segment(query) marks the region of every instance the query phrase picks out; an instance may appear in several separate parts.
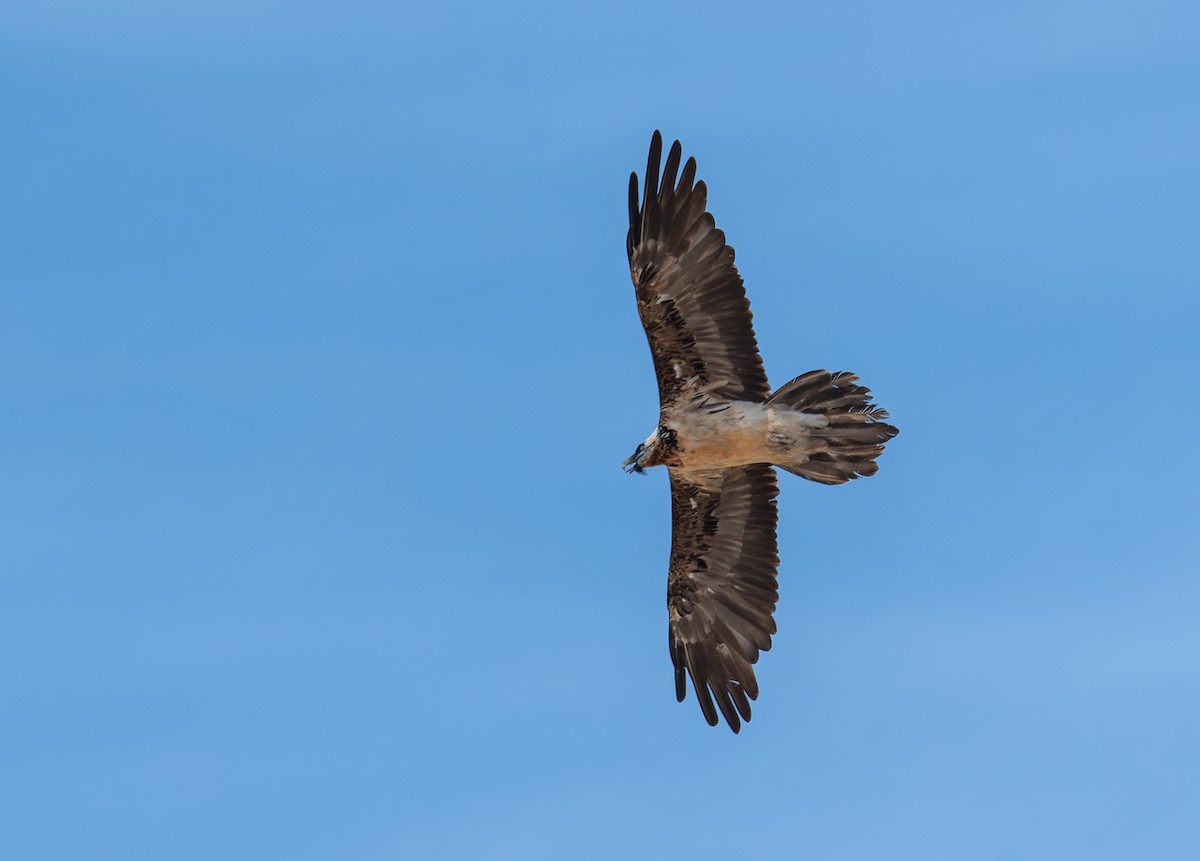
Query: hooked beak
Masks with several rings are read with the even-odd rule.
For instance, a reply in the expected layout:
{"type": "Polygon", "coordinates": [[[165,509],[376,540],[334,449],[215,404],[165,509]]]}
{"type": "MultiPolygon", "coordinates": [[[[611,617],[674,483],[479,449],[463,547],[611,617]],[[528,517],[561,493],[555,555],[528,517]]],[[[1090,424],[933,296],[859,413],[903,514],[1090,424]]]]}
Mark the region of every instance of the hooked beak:
{"type": "Polygon", "coordinates": [[[625,460],[622,465],[623,469],[628,473],[643,473],[644,469],[641,464],[641,459],[645,449],[644,444],[639,444],[633,455],[625,460]]]}

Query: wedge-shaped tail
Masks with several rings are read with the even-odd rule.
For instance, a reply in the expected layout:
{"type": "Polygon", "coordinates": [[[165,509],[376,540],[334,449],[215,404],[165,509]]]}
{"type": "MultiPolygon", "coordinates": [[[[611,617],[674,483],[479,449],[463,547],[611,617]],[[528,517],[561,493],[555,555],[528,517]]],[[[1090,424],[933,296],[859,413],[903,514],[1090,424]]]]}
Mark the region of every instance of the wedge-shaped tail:
{"type": "Polygon", "coordinates": [[[809,439],[797,448],[795,460],[783,459],[775,465],[802,477],[825,484],[840,484],[859,477],[872,475],[879,469],[875,459],[883,452],[885,443],[899,433],[899,429],[883,421],[889,417],[885,410],[870,403],[870,390],[858,384],[858,377],[852,373],[815,370],[793,379],[771,395],[766,403],[793,409],[811,416],[822,417],[824,421],[806,421],[809,439]]]}

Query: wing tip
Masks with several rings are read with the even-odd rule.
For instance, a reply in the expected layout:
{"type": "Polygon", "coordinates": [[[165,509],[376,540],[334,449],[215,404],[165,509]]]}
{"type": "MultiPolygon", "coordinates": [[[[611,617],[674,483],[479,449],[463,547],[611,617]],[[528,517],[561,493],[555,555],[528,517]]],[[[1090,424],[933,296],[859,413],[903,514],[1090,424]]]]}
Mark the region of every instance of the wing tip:
{"type": "Polygon", "coordinates": [[[659,131],[655,130],[652,138],[647,160],[647,166],[644,184],[643,208],[645,208],[652,194],[657,194],[659,181],[659,172],[662,156],[662,137],[659,131]]]}
{"type": "Polygon", "coordinates": [[[638,176],[636,171],[632,171],[629,178],[628,199],[629,216],[631,229],[636,229],[640,220],[640,215],[638,201],[638,176]]]}

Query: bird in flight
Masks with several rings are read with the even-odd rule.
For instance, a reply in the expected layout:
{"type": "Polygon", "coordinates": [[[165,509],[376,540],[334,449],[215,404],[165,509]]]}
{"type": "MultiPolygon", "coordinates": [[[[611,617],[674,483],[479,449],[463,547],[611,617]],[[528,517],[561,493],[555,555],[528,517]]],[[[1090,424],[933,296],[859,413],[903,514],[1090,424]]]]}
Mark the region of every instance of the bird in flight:
{"type": "Polygon", "coordinates": [[[716,727],[721,715],[735,734],[751,716],[750,702],[759,695],[753,667],[776,631],[773,615],[777,600],[777,466],[809,480],[831,485],[874,474],[885,443],[898,433],[853,373],[812,370],[771,391],[757,346],[749,303],[729,245],[707,209],[707,191],[692,157],[681,167],[682,148],[676,140],[662,165],[662,136],[654,131],[640,202],[637,172],[630,175],[627,250],[639,315],[649,341],[661,399],[657,427],[623,464],[629,473],[664,464],[669,470],[672,504],[672,540],[668,570],[669,643],[678,701],[685,700],[688,675],[706,721],[716,727]]]}

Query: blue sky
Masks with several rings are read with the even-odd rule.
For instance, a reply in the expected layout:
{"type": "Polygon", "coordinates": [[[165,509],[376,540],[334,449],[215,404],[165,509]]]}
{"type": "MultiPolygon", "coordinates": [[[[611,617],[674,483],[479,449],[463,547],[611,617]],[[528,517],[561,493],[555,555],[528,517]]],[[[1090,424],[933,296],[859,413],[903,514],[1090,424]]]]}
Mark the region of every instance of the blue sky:
{"type": "Polygon", "coordinates": [[[18,3],[0,11],[0,283],[0,801],[4,858],[88,859],[790,857],[833,859],[1192,859],[1200,839],[1200,527],[1198,284],[1200,277],[1200,14],[1187,2],[730,4],[18,3]],[[697,157],[716,218],[737,250],[772,382],[818,367],[857,371],[902,429],[874,478],[833,489],[782,476],[779,635],[758,666],[763,695],[741,736],[706,726],[694,700],[674,703],[663,602],[670,516],[665,473],[627,477],[618,466],[655,423],[658,396],[624,261],[625,187],[657,127],[697,157]]]}

